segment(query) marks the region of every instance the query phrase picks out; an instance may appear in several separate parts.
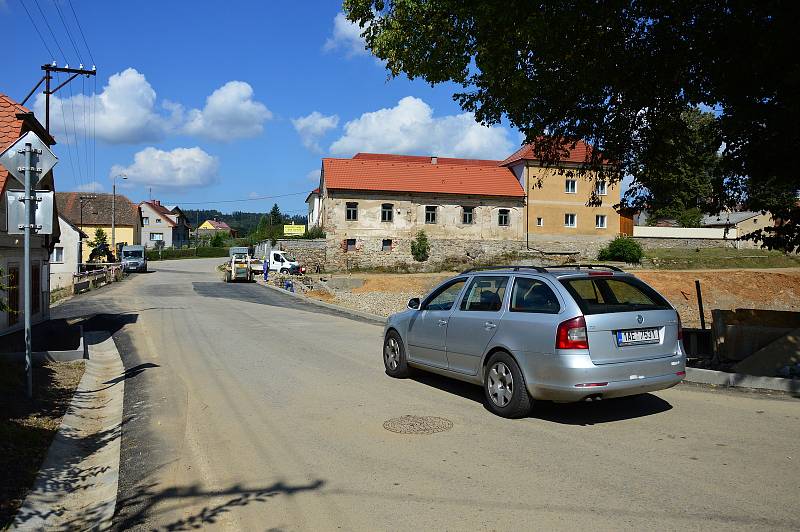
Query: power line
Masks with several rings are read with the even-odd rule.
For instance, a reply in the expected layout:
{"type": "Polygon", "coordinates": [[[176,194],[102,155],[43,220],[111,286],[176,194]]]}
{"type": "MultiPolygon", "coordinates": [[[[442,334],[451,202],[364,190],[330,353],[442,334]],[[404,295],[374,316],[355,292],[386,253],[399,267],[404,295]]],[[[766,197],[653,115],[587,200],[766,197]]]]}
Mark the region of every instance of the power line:
{"type": "Polygon", "coordinates": [[[68,63],[66,56],[63,51],[46,17],[38,2],[38,0],[34,0],[34,2],[41,15],[43,20],[56,44],[57,47],[60,52],[65,63],[68,63]]]}
{"type": "Polygon", "coordinates": [[[93,65],[96,64],[93,55],[85,37],[83,30],[75,11],[71,0],[68,0],[68,3],[73,14],[78,28],[84,44],[86,48],[93,65]]]}
{"type": "Polygon", "coordinates": [[[77,57],[81,64],[83,63],[82,57],[77,47],[69,29],[66,23],[60,8],[58,5],[57,0],[53,0],[53,3],[57,11],[59,17],[64,27],[68,38],[72,45],[77,57]]]}
{"type": "Polygon", "coordinates": [[[163,201],[163,203],[168,204],[191,205],[201,205],[214,204],[229,203],[253,201],[258,201],[266,199],[272,199],[309,194],[309,192],[300,192],[296,193],[291,193],[279,195],[263,196],[250,197],[241,199],[219,200],[196,202],[187,202],[163,201]]]}
{"type": "Polygon", "coordinates": [[[38,27],[30,13],[22,0],[18,0],[21,5],[25,11],[30,21],[41,41],[50,56],[50,60],[55,60],[55,56],[50,49],[42,35],[38,27]]]}

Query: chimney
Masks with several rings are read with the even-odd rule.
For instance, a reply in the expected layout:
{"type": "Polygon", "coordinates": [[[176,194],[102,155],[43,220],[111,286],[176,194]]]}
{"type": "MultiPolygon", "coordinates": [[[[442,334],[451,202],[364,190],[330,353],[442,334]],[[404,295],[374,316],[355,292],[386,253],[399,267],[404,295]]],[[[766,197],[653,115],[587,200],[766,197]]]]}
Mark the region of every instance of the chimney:
{"type": "Polygon", "coordinates": [[[154,204],[159,206],[161,205],[160,200],[152,200],[154,204]]]}
{"type": "Polygon", "coordinates": [[[438,157],[436,156],[432,156],[431,159],[431,164],[436,165],[438,162],[438,157]]]}

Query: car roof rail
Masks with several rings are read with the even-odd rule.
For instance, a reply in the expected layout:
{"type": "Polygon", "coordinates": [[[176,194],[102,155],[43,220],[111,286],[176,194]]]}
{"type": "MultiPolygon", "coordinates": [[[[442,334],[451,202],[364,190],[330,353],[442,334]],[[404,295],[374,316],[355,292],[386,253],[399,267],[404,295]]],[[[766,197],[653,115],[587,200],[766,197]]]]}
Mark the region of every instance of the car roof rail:
{"type": "Polygon", "coordinates": [[[491,266],[477,267],[471,268],[461,272],[460,275],[461,275],[478,271],[505,270],[519,271],[521,270],[528,269],[533,270],[539,273],[547,273],[547,269],[543,267],[539,266],[517,265],[503,265],[501,266],[491,266]]]}
{"type": "Polygon", "coordinates": [[[570,269],[575,269],[579,270],[583,268],[586,269],[607,269],[616,272],[625,272],[621,268],[612,265],[598,264],[562,264],[562,265],[551,267],[555,269],[561,268],[570,269]]]}

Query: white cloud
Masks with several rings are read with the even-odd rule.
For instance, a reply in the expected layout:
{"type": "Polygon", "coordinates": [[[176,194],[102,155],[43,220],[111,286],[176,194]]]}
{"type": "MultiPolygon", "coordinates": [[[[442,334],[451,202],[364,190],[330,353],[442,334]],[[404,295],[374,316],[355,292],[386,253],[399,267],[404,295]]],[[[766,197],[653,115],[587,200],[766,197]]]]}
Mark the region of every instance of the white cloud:
{"type": "Polygon", "coordinates": [[[149,146],[135,154],[133,163],[128,166],[115,165],[111,168],[110,175],[126,174],[130,182],[143,185],[170,188],[200,187],[209,185],[217,181],[218,177],[219,162],[217,158],[210,155],[198,147],[188,148],[177,148],[170,151],[164,151],[149,146]]]}
{"type": "Polygon", "coordinates": [[[201,136],[215,140],[230,140],[257,136],[262,133],[264,122],[272,118],[272,113],[264,104],[253,100],[253,89],[248,83],[241,81],[230,81],[212,93],[206,100],[205,106],[202,110],[192,109],[187,114],[187,120],[183,128],[184,132],[188,134],[201,136]]]}
{"type": "Polygon", "coordinates": [[[340,12],[335,16],[332,34],[326,41],[323,46],[323,50],[327,52],[337,50],[342,50],[348,58],[358,55],[364,55],[368,53],[365,44],[365,42],[361,35],[363,30],[356,24],[348,20],[343,13],[340,12]]]}
{"type": "Polygon", "coordinates": [[[506,128],[495,126],[489,127],[477,124],[472,113],[434,117],[432,108],[421,99],[409,96],[400,100],[396,106],[365,113],[344,125],[344,134],[330,146],[332,154],[350,156],[359,151],[368,152],[435,155],[447,157],[502,159],[513,151],[514,145],[506,128]]]}
{"type": "Polygon", "coordinates": [[[306,177],[308,181],[318,184],[320,179],[321,171],[318,167],[317,169],[311,171],[306,174],[306,177]]]}
{"type": "Polygon", "coordinates": [[[90,182],[81,184],[76,187],[78,191],[85,192],[90,192],[95,193],[102,192],[105,188],[103,184],[97,181],[92,181],[90,182]]]}
{"type": "MultiPolygon", "coordinates": [[[[133,144],[157,141],[167,136],[183,133],[218,140],[223,140],[255,136],[263,132],[263,123],[272,117],[272,113],[261,103],[253,100],[253,88],[243,81],[231,81],[216,90],[208,97],[204,108],[186,110],[181,104],[164,100],[159,105],[156,92],[143,75],[132,67],[111,76],[107,84],[99,94],[84,95],[80,94],[67,98],[51,97],[51,131],[61,143],[82,142],[85,135],[90,137],[94,131],[98,139],[113,144],[133,144]]],[[[43,94],[38,94],[34,106],[37,117],[44,117],[45,101],[43,94]]]]}
{"type": "Polygon", "coordinates": [[[337,127],[339,122],[339,117],[336,115],[325,116],[317,111],[315,111],[306,116],[292,119],[293,126],[300,136],[305,147],[318,152],[322,151],[319,145],[319,140],[328,131],[337,127]]]}
{"type": "Polygon", "coordinates": [[[248,194],[248,198],[251,199],[257,199],[263,196],[259,193],[254,191],[252,191],[248,194]]]}

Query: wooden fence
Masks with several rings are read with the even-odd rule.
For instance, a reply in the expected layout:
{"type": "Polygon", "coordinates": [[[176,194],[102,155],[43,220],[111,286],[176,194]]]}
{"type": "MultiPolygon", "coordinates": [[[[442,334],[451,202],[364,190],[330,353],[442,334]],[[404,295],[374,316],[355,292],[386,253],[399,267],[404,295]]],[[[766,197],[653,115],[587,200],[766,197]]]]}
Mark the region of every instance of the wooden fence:
{"type": "MultiPolygon", "coordinates": [[[[74,274],[73,277],[73,285],[72,293],[76,294],[114,282],[122,280],[124,274],[121,263],[104,264],[101,268],[74,274]]],[[[97,265],[93,265],[82,264],[81,267],[93,267],[97,265]]]]}

